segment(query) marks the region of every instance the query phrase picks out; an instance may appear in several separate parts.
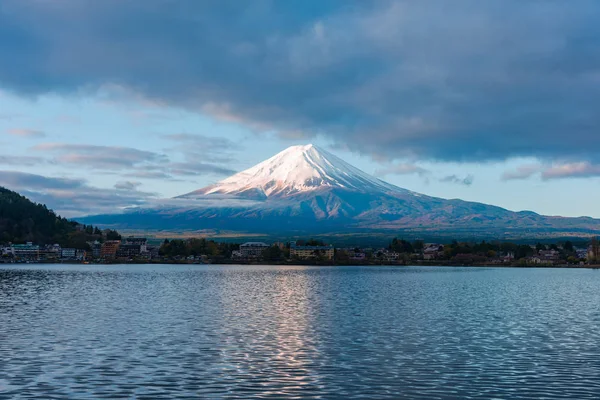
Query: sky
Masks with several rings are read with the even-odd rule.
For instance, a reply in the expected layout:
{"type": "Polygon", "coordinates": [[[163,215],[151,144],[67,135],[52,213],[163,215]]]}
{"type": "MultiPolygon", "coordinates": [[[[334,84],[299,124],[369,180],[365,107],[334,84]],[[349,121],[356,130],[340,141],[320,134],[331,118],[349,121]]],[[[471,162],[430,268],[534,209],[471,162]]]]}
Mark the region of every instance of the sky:
{"type": "Polygon", "coordinates": [[[45,204],[67,218],[116,211],[191,192],[251,166],[292,145],[314,143],[359,168],[393,184],[428,195],[482,202],[516,210],[529,210],[548,215],[600,217],[600,25],[600,3],[595,0],[561,1],[487,0],[375,1],[327,0],[281,1],[111,0],[0,0],[0,184],[45,204]]]}

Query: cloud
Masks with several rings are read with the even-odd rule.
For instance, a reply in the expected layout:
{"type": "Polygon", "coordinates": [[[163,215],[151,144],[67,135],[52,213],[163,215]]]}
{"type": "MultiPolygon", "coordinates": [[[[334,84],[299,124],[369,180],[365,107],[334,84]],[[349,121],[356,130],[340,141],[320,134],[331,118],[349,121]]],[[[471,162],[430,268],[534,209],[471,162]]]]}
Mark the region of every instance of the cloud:
{"type": "Polygon", "coordinates": [[[225,137],[220,137],[208,136],[200,134],[179,133],[177,134],[169,134],[163,135],[163,139],[175,144],[169,151],[178,151],[183,154],[185,161],[179,162],[173,162],[168,165],[168,172],[173,175],[194,176],[203,174],[214,175],[230,175],[237,172],[226,166],[235,158],[233,154],[241,149],[240,145],[225,137]],[[204,160],[201,162],[196,160],[204,160]]]}
{"type": "Polygon", "coordinates": [[[125,173],[121,176],[141,179],[162,180],[174,180],[173,176],[167,173],[159,171],[154,171],[141,170],[125,173]]]}
{"type": "Polygon", "coordinates": [[[588,162],[577,162],[575,163],[567,163],[559,165],[554,165],[544,170],[541,175],[543,180],[570,178],[581,178],[596,177],[600,176],[600,164],[592,164],[588,162]]]}
{"type": "Polygon", "coordinates": [[[56,143],[43,143],[35,146],[31,149],[40,152],[54,154],[54,161],[60,164],[71,164],[87,168],[100,169],[112,171],[126,171],[121,174],[124,178],[130,178],[177,181],[173,176],[222,175],[229,175],[234,173],[235,171],[218,163],[212,163],[193,161],[199,159],[226,162],[230,160],[221,149],[235,148],[238,146],[223,138],[215,138],[191,135],[167,135],[170,139],[179,142],[183,142],[180,149],[183,153],[186,160],[172,163],[166,155],[127,147],[56,143]],[[199,153],[193,152],[201,146],[188,143],[197,140],[204,146],[205,152],[199,153]]]}
{"type": "Polygon", "coordinates": [[[78,179],[59,177],[51,177],[14,171],[0,171],[0,185],[16,191],[36,202],[44,204],[66,218],[92,214],[107,213],[113,213],[121,209],[133,206],[140,206],[152,200],[157,198],[157,194],[135,190],[108,189],[91,186],[83,179],[78,179]]]}
{"type": "Polygon", "coordinates": [[[225,176],[234,174],[236,171],[229,168],[217,165],[199,162],[181,162],[179,163],[171,163],[169,166],[169,170],[171,174],[178,175],[182,175],[195,176],[203,174],[219,175],[223,175],[225,176]]]}
{"type": "Polygon", "coordinates": [[[199,134],[179,133],[175,134],[169,134],[163,135],[163,138],[175,142],[183,143],[187,146],[192,145],[198,150],[209,151],[213,151],[217,150],[222,151],[229,151],[235,149],[239,149],[239,144],[238,144],[227,138],[223,137],[208,136],[199,134]]]}
{"type": "MultiPolygon", "coordinates": [[[[158,208],[163,209],[167,208],[180,209],[198,209],[220,207],[250,208],[254,206],[262,204],[262,202],[249,199],[239,198],[235,196],[219,195],[212,195],[208,197],[188,198],[179,197],[167,199],[156,199],[150,201],[142,207],[145,208],[158,208]]],[[[280,202],[274,201],[271,205],[272,207],[287,206],[289,207],[289,202],[280,202]]]]}
{"type": "Polygon", "coordinates": [[[82,167],[104,169],[118,169],[137,166],[141,164],[154,163],[163,163],[168,161],[168,158],[164,155],[153,152],[126,147],[89,145],[56,143],[43,143],[33,147],[34,150],[42,152],[57,154],[55,160],[60,163],[75,164],[82,167]]]}
{"type": "Polygon", "coordinates": [[[132,191],[138,189],[136,188],[143,184],[141,182],[133,181],[119,181],[121,182],[117,182],[114,186],[115,189],[120,190],[125,190],[132,191]]]}
{"type": "Polygon", "coordinates": [[[42,157],[25,156],[0,155],[0,164],[6,165],[23,166],[31,166],[39,164],[45,162],[45,161],[42,157]]]}
{"type": "MultiPolygon", "coordinates": [[[[17,113],[6,113],[0,112],[0,120],[3,120],[10,121],[16,118],[22,117],[22,115],[17,113]]],[[[0,90],[0,99],[2,96],[2,94],[0,90]]]]}
{"type": "Polygon", "coordinates": [[[600,101],[600,53],[596,50],[600,37],[600,3],[592,0],[535,2],[458,0],[450,2],[384,1],[370,2],[350,1],[254,2],[241,5],[236,1],[208,2],[181,0],[176,5],[160,0],[127,1],[107,0],[99,2],[3,0],[0,12],[0,45],[11,57],[0,64],[0,87],[28,96],[49,93],[93,93],[107,85],[117,85],[159,104],[189,109],[254,129],[273,131],[284,137],[323,137],[359,153],[390,159],[412,158],[461,162],[500,160],[528,155],[543,160],[580,160],[599,163],[600,115],[595,108],[600,101]]]}
{"type": "Polygon", "coordinates": [[[522,180],[527,179],[543,170],[543,165],[536,163],[531,164],[527,164],[519,166],[515,169],[510,171],[505,171],[500,178],[504,181],[517,180],[522,180]]]}
{"type": "Polygon", "coordinates": [[[172,134],[162,135],[164,139],[175,145],[170,148],[165,150],[170,152],[175,151],[181,152],[187,161],[192,163],[196,160],[201,159],[212,163],[221,164],[229,163],[235,158],[233,154],[241,149],[240,145],[227,138],[223,137],[208,136],[199,134],[180,133],[176,134],[172,134]]]}
{"type": "Polygon", "coordinates": [[[600,164],[592,163],[587,161],[571,162],[566,162],[562,161],[549,164],[541,164],[537,163],[521,165],[514,170],[504,172],[501,179],[505,181],[527,179],[538,174],[540,178],[545,181],[550,180],[572,178],[583,178],[600,177],[600,164]]]}
{"type": "Polygon", "coordinates": [[[8,134],[25,138],[41,138],[46,136],[47,135],[43,132],[38,130],[28,129],[9,129],[7,132],[8,134]]]}
{"type": "Polygon", "coordinates": [[[439,181],[445,183],[450,183],[459,184],[463,185],[468,186],[472,185],[474,179],[473,175],[467,175],[466,177],[462,178],[461,178],[456,175],[450,175],[440,179],[439,181]]]}
{"type": "Polygon", "coordinates": [[[401,163],[399,164],[395,164],[388,167],[379,169],[375,171],[376,176],[396,175],[400,175],[417,174],[422,177],[430,174],[432,172],[428,170],[413,164],[405,163],[401,163]]]}
{"type": "Polygon", "coordinates": [[[0,171],[0,185],[10,188],[46,189],[75,189],[83,187],[85,183],[85,181],[81,179],[47,177],[39,175],[15,171],[0,171]]]}

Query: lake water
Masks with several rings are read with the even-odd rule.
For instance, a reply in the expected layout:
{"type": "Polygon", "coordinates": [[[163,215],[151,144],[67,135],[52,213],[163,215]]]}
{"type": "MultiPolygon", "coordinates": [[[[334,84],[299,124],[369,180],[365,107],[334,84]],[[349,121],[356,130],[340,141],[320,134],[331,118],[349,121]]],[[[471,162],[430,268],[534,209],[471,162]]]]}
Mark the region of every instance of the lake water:
{"type": "Polygon", "coordinates": [[[547,398],[600,399],[600,270],[404,267],[325,267],[125,265],[105,266],[75,265],[0,266],[0,399],[131,398],[325,398],[520,399],[547,398]]]}

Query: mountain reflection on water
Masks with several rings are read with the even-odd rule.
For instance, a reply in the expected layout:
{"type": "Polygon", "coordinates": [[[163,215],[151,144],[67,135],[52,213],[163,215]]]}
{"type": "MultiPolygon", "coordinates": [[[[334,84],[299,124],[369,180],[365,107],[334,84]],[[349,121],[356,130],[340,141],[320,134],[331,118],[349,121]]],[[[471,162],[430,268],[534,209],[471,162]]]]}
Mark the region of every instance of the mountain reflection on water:
{"type": "Polygon", "coordinates": [[[120,265],[109,266],[45,265],[9,266],[0,266],[0,399],[27,398],[272,398],[291,397],[314,398],[413,398],[434,399],[463,398],[600,398],[600,272],[589,270],[547,269],[335,267],[120,265]]]}

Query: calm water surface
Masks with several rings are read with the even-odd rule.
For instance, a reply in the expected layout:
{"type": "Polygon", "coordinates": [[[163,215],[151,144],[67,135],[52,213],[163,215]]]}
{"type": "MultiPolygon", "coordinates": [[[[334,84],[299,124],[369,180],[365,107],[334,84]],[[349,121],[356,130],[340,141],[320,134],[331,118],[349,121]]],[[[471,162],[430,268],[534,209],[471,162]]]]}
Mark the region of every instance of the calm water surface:
{"type": "Polygon", "coordinates": [[[600,399],[600,271],[556,269],[333,267],[209,266],[54,266],[34,265],[30,266],[0,266],[0,399],[131,398],[325,398],[520,399],[547,398],[600,399]]]}

